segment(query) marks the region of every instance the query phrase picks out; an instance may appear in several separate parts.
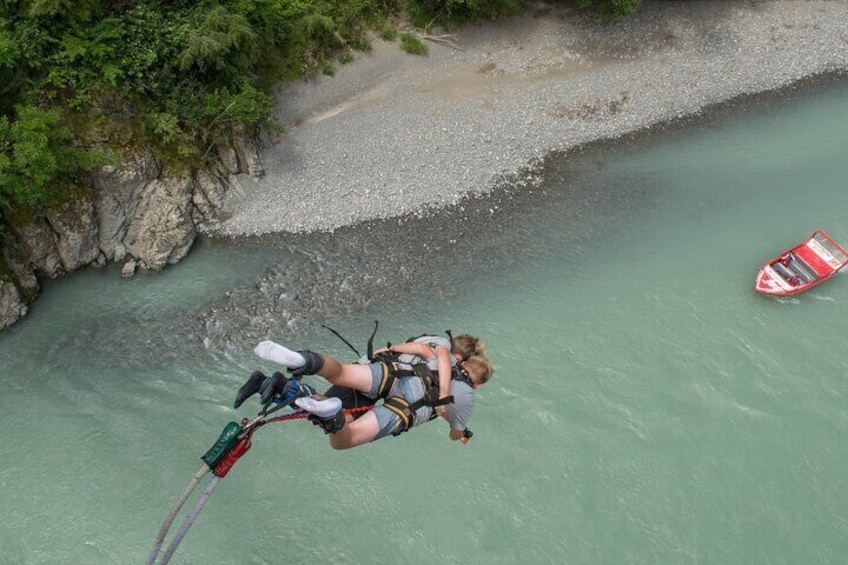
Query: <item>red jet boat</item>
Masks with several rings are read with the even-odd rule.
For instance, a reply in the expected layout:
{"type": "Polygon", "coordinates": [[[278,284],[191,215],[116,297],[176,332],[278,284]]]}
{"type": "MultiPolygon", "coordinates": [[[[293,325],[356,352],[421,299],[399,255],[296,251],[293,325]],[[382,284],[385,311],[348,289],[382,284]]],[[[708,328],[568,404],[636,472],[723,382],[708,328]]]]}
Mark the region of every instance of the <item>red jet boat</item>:
{"type": "Polygon", "coordinates": [[[816,230],[803,242],[767,262],[759,271],[756,278],[755,291],[764,294],[780,296],[788,296],[800,293],[820,284],[833,276],[848,263],[848,252],[834,240],[823,230],[816,230]]]}

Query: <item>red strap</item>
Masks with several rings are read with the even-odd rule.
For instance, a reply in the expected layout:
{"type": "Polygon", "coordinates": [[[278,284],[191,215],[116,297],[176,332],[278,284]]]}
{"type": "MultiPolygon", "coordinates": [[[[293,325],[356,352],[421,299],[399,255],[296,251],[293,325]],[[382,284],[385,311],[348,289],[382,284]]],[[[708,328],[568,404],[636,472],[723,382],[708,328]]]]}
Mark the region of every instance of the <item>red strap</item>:
{"type": "Polygon", "coordinates": [[[222,478],[226,476],[232,467],[238,460],[242,456],[251,448],[251,441],[250,436],[246,436],[235,445],[218,464],[213,471],[215,475],[222,478]]]}

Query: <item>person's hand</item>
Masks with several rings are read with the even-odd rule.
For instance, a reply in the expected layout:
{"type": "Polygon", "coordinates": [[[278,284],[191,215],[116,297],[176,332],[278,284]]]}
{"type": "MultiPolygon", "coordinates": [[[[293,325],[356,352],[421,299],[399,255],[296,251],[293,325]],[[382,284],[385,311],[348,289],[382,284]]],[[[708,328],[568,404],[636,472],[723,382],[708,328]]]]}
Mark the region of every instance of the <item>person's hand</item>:
{"type": "Polygon", "coordinates": [[[441,405],[443,406],[439,406],[435,407],[435,411],[438,416],[445,416],[447,412],[447,406],[441,405]]]}

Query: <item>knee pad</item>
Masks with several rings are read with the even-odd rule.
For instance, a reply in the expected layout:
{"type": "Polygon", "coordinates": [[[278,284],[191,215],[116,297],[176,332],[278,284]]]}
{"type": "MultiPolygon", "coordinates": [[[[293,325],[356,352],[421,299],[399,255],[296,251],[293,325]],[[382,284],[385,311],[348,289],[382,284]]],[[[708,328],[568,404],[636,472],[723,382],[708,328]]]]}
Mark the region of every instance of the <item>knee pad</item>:
{"type": "Polygon", "coordinates": [[[346,422],[343,410],[339,410],[335,415],[327,418],[320,418],[311,414],[308,418],[315,425],[321,427],[325,434],[334,434],[343,429],[346,422]]]}
{"type": "Polygon", "coordinates": [[[320,371],[324,364],[324,359],[320,354],[312,352],[308,350],[298,351],[298,353],[304,357],[305,363],[302,367],[292,370],[291,374],[296,378],[306,375],[315,375],[320,371]]]}

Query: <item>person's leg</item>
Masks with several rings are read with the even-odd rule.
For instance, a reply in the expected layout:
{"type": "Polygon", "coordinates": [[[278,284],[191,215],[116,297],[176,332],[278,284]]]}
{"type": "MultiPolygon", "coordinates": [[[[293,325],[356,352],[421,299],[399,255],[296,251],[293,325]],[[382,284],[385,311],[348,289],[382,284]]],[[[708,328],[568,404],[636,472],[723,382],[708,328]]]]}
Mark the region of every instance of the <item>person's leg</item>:
{"type": "MultiPolygon", "coordinates": [[[[361,409],[375,405],[376,399],[360,391],[348,387],[344,387],[340,385],[333,385],[322,394],[328,398],[339,398],[342,402],[343,409],[361,409]]],[[[358,411],[353,414],[354,419],[365,413],[362,411],[358,411]]]]}
{"type": "Polygon", "coordinates": [[[373,380],[371,367],[369,365],[355,364],[344,364],[332,357],[326,356],[322,367],[318,372],[318,375],[322,376],[332,384],[351,388],[366,393],[371,392],[373,380]]]}
{"type": "Polygon", "coordinates": [[[353,364],[343,364],[331,356],[323,356],[310,352],[302,352],[294,351],[274,342],[266,340],[257,345],[254,351],[260,358],[284,365],[290,369],[297,375],[299,369],[307,369],[300,374],[317,374],[327,379],[330,383],[348,387],[364,392],[370,392],[372,385],[372,373],[369,365],[353,364]]]}
{"type": "Polygon", "coordinates": [[[331,446],[335,449],[345,449],[380,439],[396,432],[400,429],[401,421],[399,416],[384,406],[377,406],[370,411],[355,418],[350,414],[345,414],[338,410],[341,401],[337,398],[331,398],[319,401],[312,398],[304,398],[296,401],[298,406],[315,416],[309,418],[330,435],[331,446]]]}
{"type": "Polygon", "coordinates": [[[351,448],[371,441],[376,437],[380,430],[380,425],[377,418],[373,412],[369,412],[354,420],[349,414],[345,416],[346,422],[343,428],[335,433],[331,434],[329,438],[331,447],[338,450],[351,448]]]}
{"type": "Polygon", "coordinates": [[[269,340],[264,340],[257,345],[254,349],[254,353],[260,358],[294,369],[301,367],[307,362],[304,356],[281,345],[269,340]]]}

